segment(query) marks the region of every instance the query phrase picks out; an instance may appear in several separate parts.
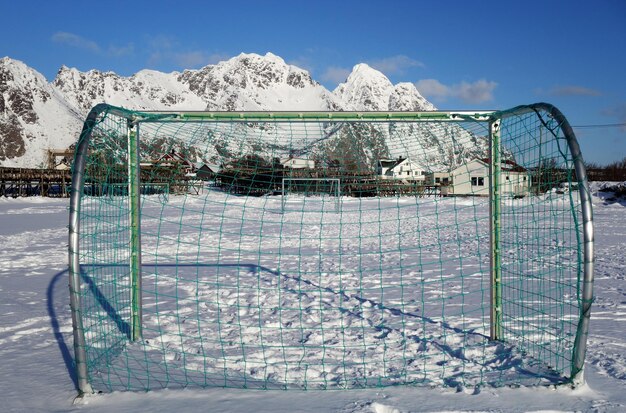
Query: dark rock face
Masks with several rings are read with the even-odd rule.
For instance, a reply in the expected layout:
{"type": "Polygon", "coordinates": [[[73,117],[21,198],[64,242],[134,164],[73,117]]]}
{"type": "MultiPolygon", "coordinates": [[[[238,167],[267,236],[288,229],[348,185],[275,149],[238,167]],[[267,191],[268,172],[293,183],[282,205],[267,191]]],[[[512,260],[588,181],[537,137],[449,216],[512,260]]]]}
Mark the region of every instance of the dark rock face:
{"type": "Polygon", "coordinates": [[[36,123],[39,119],[33,108],[33,95],[31,91],[22,91],[14,89],[8,92],[8,101],[11,111],[16,115],[21,118],[27,123],[32,124],[36,123]]]}
{"type": "Polygon", "coordinates": [[[6,120],[0,121],[0,161],[19,157],[25,155],[25,141],[28,139],[32,139],[32,136],[28,136],[21,127],[18,120],[15,116],[11,116],[6,120]]]}

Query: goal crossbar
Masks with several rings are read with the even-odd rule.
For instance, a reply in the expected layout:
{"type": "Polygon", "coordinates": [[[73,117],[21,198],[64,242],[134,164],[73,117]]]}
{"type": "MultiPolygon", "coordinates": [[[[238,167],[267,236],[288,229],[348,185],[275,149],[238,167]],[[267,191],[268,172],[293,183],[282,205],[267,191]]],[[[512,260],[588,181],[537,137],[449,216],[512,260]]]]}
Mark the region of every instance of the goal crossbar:
{"type": "Polygon", "coordinates": [[[101,389],[149,390],[161,386],[272,388],[360,388],[415,383],[455,386],[524,384],[531,380],[552,384],[581,382],[593,295],[593,224],[590,192],[580,148],[568,120],[553,105],[538,103],[501,111],[366,112],[139,112],[104,104],[94,107],[86,119],[75,150],[70,206],[69,255],[70,298],[78,388],[85,393],[101,389]],[[304,207],[296,214],[272,214],[279,209],[284,211],[290,183],[330,183],[320,192],[335,197],[335,215],[304,207]],[[311,161],[300,178],[280,162],[293,157],[311,161]],[[188,192],[190,181],[203,183],[204,191],[188,192]],[[518,371],[501,371],[499,365],[521,365],[518,371]],[[556,191],[561,184],[578,190],[556,191]],[[166,192],[166,198],[145,195],[166,192]]]}

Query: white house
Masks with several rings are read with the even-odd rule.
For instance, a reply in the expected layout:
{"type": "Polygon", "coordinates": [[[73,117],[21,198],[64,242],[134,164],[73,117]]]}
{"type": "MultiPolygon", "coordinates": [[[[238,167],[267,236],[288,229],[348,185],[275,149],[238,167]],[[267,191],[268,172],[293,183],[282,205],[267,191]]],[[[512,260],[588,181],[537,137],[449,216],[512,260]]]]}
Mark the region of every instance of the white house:
{"type": "Polygon", "coordinates": [[[297,169],[315,169],[315,161],[313,160],[301,158],[290,157],[288,158],[284,158],[280,159],[280,163],[284,168],[297,169]]]}
{"type": "Polygon", "coordinates": [[[506,160],[501,162],[501,193],[516,197],[522,197],[529,194],[531,182],[530,181],[530,175],[528,170],[515,162],[508,160],[506,160]]]}
{"type": "Polygon", "coordinates": [[[475,159],[452,170],[450,173],[453,184],[452,190],[451,192],[455,195],[489,195],[489,165],[482,160],[475,159]]]}
{"type": "Polygon", "coordinates": [[[426,185],[435,186],[451,186],[452,182],[451,172],[431,172],[426,174],[426,185]]]}
{"type": "Polygon", "coordinates": [[[385,179],[393,179],[416,180],[424,181],[426,177],[426,172],[424,168],[416,163],[407,158],[399,158],[395,160],[384,159],[378,160],[377,171],[378,175],[385,179]]]}
{"type": "MultiPolygon", "coordinates": [[[[458,167],[450,172],[452,183],[452,193],[455,195],[474,195],[489,196],[489,167],[488,160],[475,159],[467,163],[458,167]]],[[[509,160],[501,161],[501,195],[522,196],[527,195],[530,187],[530,178],[527,170],[514,162],[509,160]]]]}

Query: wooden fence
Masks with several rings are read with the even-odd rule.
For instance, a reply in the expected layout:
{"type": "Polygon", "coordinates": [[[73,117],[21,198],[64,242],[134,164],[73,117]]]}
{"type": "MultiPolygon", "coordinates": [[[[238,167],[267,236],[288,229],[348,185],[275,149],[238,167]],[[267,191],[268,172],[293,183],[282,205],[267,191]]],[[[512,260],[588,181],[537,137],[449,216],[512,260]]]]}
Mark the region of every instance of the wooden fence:
{"type": "Polygon", "coordinates": [[[0,196],[11,197],[36,196],[55,197],[69,197],[71,182],[71,172],[68,170],[44,169],[12,168],[0,167],[0,196]]]}

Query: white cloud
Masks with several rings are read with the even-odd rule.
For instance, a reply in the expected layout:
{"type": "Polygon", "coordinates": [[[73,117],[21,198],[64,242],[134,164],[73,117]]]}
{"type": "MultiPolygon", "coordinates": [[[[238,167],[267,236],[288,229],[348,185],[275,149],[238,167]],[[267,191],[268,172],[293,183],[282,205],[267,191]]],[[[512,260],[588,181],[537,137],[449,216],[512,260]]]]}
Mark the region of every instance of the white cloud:
{"type": "Polygon", "coordinates": [[[134,52],[134,46],[131,42],[128,45],[120,47],[114,46],[110,46],[107,50],[107,55],[114,57],[122,57],[132,55],[134,52]]]}
{"type": "Polygon", "coordinates": [[[305,70],[312,74],[314,66],[313,63],[312,65],[311,59],[307,57],[302,56],[292,60],[289,60],[287,63],[289,64],[305,70]]]}
{"type": "Polygon", "coordinates": [[[148,65],[158,65],[164,63],[164,62],[173,64],[181,69],[191,69],[217,63],[221,61],[228,60],[230,56],[223,54],[211,54],[201,51],[175,52],[171,50],[155,50],[150,55],[148,59],[148,65]]]}
{"type": "Polygon", "coordinates": [[[568,85],[566,86],[556,86],[551,89],[548,93],[554,96],[601,96],[602,94],[600,91],[593,89],[581,86],[573,85],[568,85]]]}
{"type": "Polygon", "coordinates": [[[415,84],[419,92],[423,95],[436,100],[444,100],[451,95],[451,88],[441,83],[435,79],[422,79],[415,84]]]}
{"type": "Polygon", "coordinates": [[[481,103],[493,100],[493,91],[497,86],[497,82],[495,82],[482,79],[472,83],[462,82],[461,84],[454,87],[455,91],[455,95],[465,102],[470,103],[481,103]]]}
{"type": "Polygon", "coordinates": [[[191,68],[199,66],[205,66],[209,58],[204,52],[200,51],[190,51],[188,52],[178,53],[175,55],[175,59],[178,65],[184,68],[191,68]]]}
{"type": "Polygon", "coordinates": [[[380,59],[366,62],[372,67],[382,72],[387,75],[400,74],[406,70],[413,67],[425,67],[425,65],[421,62],[404,55],[398,55],[380,59]]]}
{"type": "Polygon", "coordinates": [[[147,42],[151,50],[148,60],[148,66],[159,65],[165,63],[174,65],[181,69],[191,69],[213,64],[229,59],[231,56],[221,53],[208,53],[202,50],[184,50],[186,49],[177,38],[171,36],[159,35],[147,37],[147,42]]]}
{"type": "Polygon", "coordinates": [[[446,85],[435,79],[424,79],[416,82],[416,87],[420,93],[428,98],[439,101],[444,101],[451,97],[459,99],[466,103],[472,103],[474,104],[487,102],[493,100],[493,92],[497,86],[497,82],[489,81],[483,79],[470,83],[464,81],[460,83],[451,85],[446,85]]]}
{"type": "Polygon", "coordinates": [[[180,47],[179,43],[174,37],[165,35],[152,35],[150,36],[146,36],[146,41],[149,47],[154,50],[169,50],[174,49],[180,47]]]}
{"type": "Polygon", "coordinates": [[[224,54],[211,54],[201,51],[187,51],[189,52],[175,53],[169,57],[180,67],[184,69],[198,67],[202,67],[210,64],[214,64],[228,59],[231,57],[224,54]]]}
{"type": "Polygon", "coordinates": [[[91,40],[75,34],[67,32],[57,32],[51,38],[53,42],[66,45],[72,47],[89,51],[96,54],[111,57],[121,57],[131,55],[134,53],[134,45],[131,43],[125,46],[119,46],[111,45],[106,50],[100,46],[97,42],[91,40]]]}
{"type": "Polygon", "coordinates": [[[52,37],[52,41],[57,43],[69,45],[69,46],[87,50],[97,53],[101,53],[101,49],[96,42],[90,40],[75,34],[67,32],[56,32],[52,37]]]}
{"type": "Polygon", "coordinates": [[[345,68],[331,66],[321,75],[321,79],[325,81],[336,83],[340,83],[346,81],[352,70],[345,68]]]}

